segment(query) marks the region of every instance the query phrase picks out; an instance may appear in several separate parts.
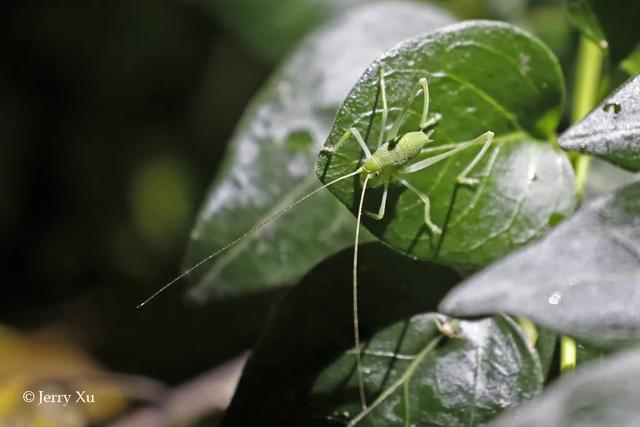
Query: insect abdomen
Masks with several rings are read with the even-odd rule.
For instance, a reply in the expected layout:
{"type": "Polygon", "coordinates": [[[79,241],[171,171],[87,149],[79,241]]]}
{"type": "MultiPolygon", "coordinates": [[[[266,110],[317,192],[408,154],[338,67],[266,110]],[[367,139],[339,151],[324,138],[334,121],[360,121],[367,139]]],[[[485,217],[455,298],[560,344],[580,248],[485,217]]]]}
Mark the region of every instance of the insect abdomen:
{"type": "Polygon", "coordinates": [[[376,159],[382,168],[393,168],[402,166],[413,160],[420,152],[429,139],[423,132],[409,132],[401,137],[401,138],[396,144],[384,143],[373,155],[376,159]]]}

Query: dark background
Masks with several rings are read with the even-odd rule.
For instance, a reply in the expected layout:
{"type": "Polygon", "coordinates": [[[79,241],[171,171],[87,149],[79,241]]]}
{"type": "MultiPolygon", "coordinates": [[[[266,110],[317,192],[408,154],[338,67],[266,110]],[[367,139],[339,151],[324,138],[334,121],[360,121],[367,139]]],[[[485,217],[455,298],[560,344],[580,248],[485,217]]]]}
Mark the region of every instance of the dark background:
{"type": "MultiPolygon", "coordinates": [[[[204,368],[182,356],[182,363],[139,363],[155,355],[134,353],[152,350],[141,346],[115,348],[144,339],[144,335],[180,336],[195,321],[169,312],[179,303],[167,301],[141,313],[134,308],[142,298],[178,272],[197,207],[224,151],[225,144],[248,100],[266,77],[272,65],[248,53],[228,36],[205,7],[177,1],[64,1],[20,1],[4,7],[0,27],[0,223],[2,246],[0,322],[27,330],[55,323],[115,369],[155,375],[173,382],[204,368]]],[[[161,357],[171,359],[171,346],[165,341],[152,349],[165,351],[161,357]]]]}

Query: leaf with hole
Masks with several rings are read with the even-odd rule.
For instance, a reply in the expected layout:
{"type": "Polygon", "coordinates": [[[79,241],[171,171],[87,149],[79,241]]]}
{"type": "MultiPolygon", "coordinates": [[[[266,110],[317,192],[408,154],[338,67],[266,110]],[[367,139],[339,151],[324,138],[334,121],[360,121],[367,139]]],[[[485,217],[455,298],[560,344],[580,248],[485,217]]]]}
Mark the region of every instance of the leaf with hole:
{"type": "Polygon", "coordinates": [[[501,312],[522,315],[545,327],[595,345],[606,347],[626,344],[640,339],[640,182],[636,181],[612,194],[595,200],[556,228],[544,239],[529,246],[471,277],[452,291],[439,306],[443,312],[458,316],[473,316],[501,312]]]}
{"type": "MultiPolygon", "coordinates": [[[[504,316],[459,322],[456,330],[462,337],[445,339],[436,326],[431,312],[444,292],[458,280],[458,275],[450,268],[413,260],[392,252],[378,243],[361,247],[360,272],[361,281],[360,308],[361,331],[364,339],[363,356],[366,391],[371,412],[359,422],[357,426],[456,425],[477,425],[485,423],[505,408],[531,398],[542,389],[542,373],[538,355],[529,345],[515,322],[504,316]],[[394,391],[376,404],[384,390],[394,391]]],[[[274,314],[246,367],[236,393],[225,418],[225,426],[326,426],[353,423],[361,410],[356,377],[352,330],[351,279],[352,250],[345,250],[322,263],[293,288],[274,314]]]]}
{"type": "Polygon", "coordinates": [[[568,129],[559,139],[560,146],[566,150],[597,155],[628,170],[635,171],[640,171],[640,101],[640,75],[637,75],[626,82],[582,120],[568,129]]]}
{"type": "MultiPolygon", "coordinates": [[[[471,187],[458,184],[456,178],[479,152],[480,147],[465,150],[421,171],[401,177],[430,198],[432,221],[444,231],[439,236],[425,225],[424,204],[420,197],[401,184],[396,174],[391,182],[385,218],[378,220],[364,216],[363,223],[373,234],[395,249],[413,256],[452,265],[477,267],[483,266],[545,233],[557,218],[567,216],[573,211],[575,200],[574,175],[565,154],[555,149],[546,139],[552,137],[561,113],[564,93],[564,82],[556,59],[546,46],[529,34],[508,24],[488,21],[469,21],[421,36],[402,43],[372,64],[356,84],[340,109],[317,166],[317,173],[324,183],[357,170],[363,158],[360,147],[353,141],[334,148],[347,129],[354,127],[364,136],[371,151],[375,151],[383,115],[379,73],[384,71],[389,109],[389,126],[397,119],[408,98],[415,93],[418,80],[425,77],[429,83],[431,118],[438,114],[443,118],[434,125],[433,143],[427,146],[428,157],[441,153],[443,149],[490,131],[495,132],[495,140],[487,153],[469,175],[479,179],[479,184],[471,187]]],[[[331,190],[355,215],[362,182],[358,176],[331,186],[331,190]]],[[[423,100],[417,96],[400,128],[400,134],[419,129],[423,100]]],[[[366,194],[365,211],[378,212],[383,189],[375,187],[366,194]]]]}
{"type": "MultiPolygon", "coordinates": [[[[327,135],[338,107],[367,64],[384,50],[410,35],[450,23],[453,18],[434,7],[399,2],[367,5],[353,10],[306,39],[256,97],[244,115],[232,139],[224,165],[211,187],[191,234],[191,242],[186,264],[191,265],[223,246],[319,185],[312,169],[321,143],[327,135]]],[[[203,303],[210,298],[244,295],[293,284],[314,265],[328,255],[352,243],[355,225],[352,216],[326,191],[308,200],[223,255],[216,262],[194,273],[195,283],[190,289],[189,296],[203,303]]]]}

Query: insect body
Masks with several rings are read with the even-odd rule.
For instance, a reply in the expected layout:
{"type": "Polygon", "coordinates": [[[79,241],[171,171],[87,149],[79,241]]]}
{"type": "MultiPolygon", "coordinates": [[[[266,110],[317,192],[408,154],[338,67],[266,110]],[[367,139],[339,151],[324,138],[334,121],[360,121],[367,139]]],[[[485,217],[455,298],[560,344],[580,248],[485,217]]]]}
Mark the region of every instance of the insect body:
{"type": "MultiPolygon", "coordinates": [[[[422,78],[418,81],[417,86],[388,132],[387,127],[388,109],[384,73],[381,68],[379,81],[382,104],[382,120],[376,148],[373,154],[357,128],[351,128],[345,132],[335,145],[323,147],[321,155],[340,155],[340,147],[349,141],[354,140],[358,143],[365,157],[355,170],[337,178],[312,191],[278,212],[217,251],[198,262],[161,288],[137,307],[141,307],[173,284],[199,267],[235,245],[316,193],[341,181],[360,175],[362,187],[357,214],[353,263],[353,327],[359,392],[363,413],[354,419],[354,423],[366,413],[367,404],[365,396],[359,333],[357,275],[359,237],[364,198],[368,186],[384,188],[381,202],[378,212],[365,212],[375,219],[382,219],[385,215],[387,197],[391,181],[396,182],[415,194],[424,204],[424,223],[434,235],[442,234],[441,229],[432,222],[430,215],[430,200],[428,196],[405,179],[406,176],[418,172],[462,151],[475,146],[481,146],[479,152],[457,177],[458,184],[473,186],[478,183],[478,179],[467,176],[486,152],[494,137],[493,132],[487,131],[473,140],[435,147],[427,151],[426,146],[432,142],[433,127],[442,118],[438,113],[429,117],[429,95],[427,77],[422,78]],[[399,134],[400,129],[412,104],[419,95],[423,95],[423,106],[418,130],[399,134]],[[426,156],[435,150],[442,150],[441,154],[426,156]]],[[[443,326],[441,330],[446,336],[456,336],[455,331],[447,329],[443,326]]]]}
{"type": "Polygon", "coordinates": [[[370,216],[379,220],[385,217],[387,197],[391,181],[395,181],[416,195],[424,204],[424,223],[435,236],[443,232],[430,218],[430,197],[405,179],[406,176],[429,167],[461,151],[474,146],[481,146],[480,151],[457,177],[458,184],[473,186],[479,182],[476,178],[468,177],[470,172],[485,154],[494,138],[493,132],[487,131],[473,140],[439,147],[443,152],[436,155],[423,158],[426,146],[432,142],[433,129],[427,131],[442,118],[438,113],[429,117],[429,94],[427,78],[423,77],[418,81],[416,89],[409,99],[388,133],[386,133],[388,110],[384,72],[380,69],[379,83],[382,102],[382,119],[376,150],[372,153],[358,130],[354,128],[347,130],[334,146],[323,148],[322,153],[330,156],[339,153],[340,147],[353,137],[360,147],[365,157],[358,168],[352,173],[361,174],[362,188],[358,208],[354,248],[353,269],[353,325],[356,361],[356,370],[360,400],[364,413],[367,409],[367,401],[365,393],[359,332],[357,271],[359,234],[365,194],[368,186],[377,187],[384,186],[381,203],[377,213],[365,212],[370,216]],[[423,95],[423,107],[418,131],[412,131],[399,135],[399,130],[404,123],[407,113],[418,95],[423,95]]]}

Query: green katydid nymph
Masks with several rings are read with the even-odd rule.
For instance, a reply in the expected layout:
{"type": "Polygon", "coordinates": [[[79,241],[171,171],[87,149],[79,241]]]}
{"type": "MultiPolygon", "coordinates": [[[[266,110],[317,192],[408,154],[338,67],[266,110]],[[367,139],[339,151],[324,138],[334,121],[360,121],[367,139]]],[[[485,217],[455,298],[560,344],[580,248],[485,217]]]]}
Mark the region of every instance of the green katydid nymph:
{"type": "Polygon", "coordinates": [[[364,199],[367,188],[374,187],[383,187],[382,199],[377,212],[365,212],[370,216],[379,220],[385,217],[388,194],[391,182],[397,183],[414,193],[424,205],[424,224],[434,236],[442,233],[441,228],[432,221],[430,214],[430,201],[428,196],[405,179],[406,175],[416,173],[471,147],[481,147],[476,156],[466,166],[457,177],[457,184],[475,187],[478,179],[468,176],[485,154],[493,140],[495,134],[489,130],[472,140],[458,143],[438,146],[442,153],[424,158],[428,146],[432,141],[433,129],[442,118],[440,114],[429,115],[429,88],[426,76],[419,79],[413,92],[387,132],[387,122],[389,111],[387,101],[384,69],[379,69],[379,91],[382,103],[380,132],[377,139],[376,149],[372,152],[360,133],[356,128],[347,129],[336,144],[322,149],[319,155],[326,156],[340,155],[340,147],[350,141],[357,141],[365,157],[352,172],[336,178],[305,195],[218,250],[203,259],[166,284],[138,306],[143,306],[176,282],[262,228],[316,193],[339,182],[360,175],[361,191],[358,205],[354,247],[353,268],[353,328],[359,392],[361,404],[364,411],[367,407],[364,386],[358,318],[358,291],[357,282],[358,248],[364,199]],[[417,130],[400,134],[399,132],[413,103],[421,95],[423,102],[419,125],[417,130]]]}

